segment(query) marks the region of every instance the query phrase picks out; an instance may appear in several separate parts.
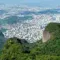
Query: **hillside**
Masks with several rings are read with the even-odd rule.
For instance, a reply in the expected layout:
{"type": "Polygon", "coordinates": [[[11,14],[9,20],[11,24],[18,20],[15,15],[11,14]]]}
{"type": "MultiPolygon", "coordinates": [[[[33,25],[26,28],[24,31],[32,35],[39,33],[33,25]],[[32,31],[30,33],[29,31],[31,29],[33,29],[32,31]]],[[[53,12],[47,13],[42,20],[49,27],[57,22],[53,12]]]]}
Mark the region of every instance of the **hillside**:
{"type": "Polygon", "coordinates": [[[4,46],[3,51],[2,49],[2,53],[0,59],[1,60],[60,60],[60,24],[58,23],[51,23],[47,25],[45,29],[47,32],[48,30],[50,34],[51,32],[51,37],[47,42],[43,43],[42,40],[36,42],[32,44],[29,43],[24,39],[12,38],[8,39],[4,46]]]}
{"type": "MultiPolygon", "coordinates": [[[[43,32],[43,37],[44,37],[46,41],[50,39],[50,38],[53,39],[60,39],[60,23],[49,23],[46,27],[44,31],[43,32]]],[[[43,40],[44,40],[44,39],[43,38],[43,40]]]]}
{"type": "Polygon", "coordinates": [[[46,25],[46,30],[50,32],[52,35],[51,39],[60,39],[60,23],[50,23],[50,25],[49,23],[47,27],[46,25]]]}
{"type": "Polygon", "coordinates": [[[0,50],[2,48],[6,39],[5,38],[2,32],[0,30],[0,50]]]}

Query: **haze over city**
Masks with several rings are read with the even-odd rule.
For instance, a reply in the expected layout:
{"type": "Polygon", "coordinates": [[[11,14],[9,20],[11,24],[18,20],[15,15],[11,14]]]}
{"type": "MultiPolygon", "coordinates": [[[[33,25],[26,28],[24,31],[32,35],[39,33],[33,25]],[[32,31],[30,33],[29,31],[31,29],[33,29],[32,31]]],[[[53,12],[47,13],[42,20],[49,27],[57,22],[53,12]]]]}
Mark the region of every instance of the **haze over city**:
{"type": "Polygon", "coordinates": [[[0,4],[13,5],[24,5],[31,6],[35,6],[46,7],[55,8],[60,6],[60,0],[1,0],[0,3],[0,4]]]}

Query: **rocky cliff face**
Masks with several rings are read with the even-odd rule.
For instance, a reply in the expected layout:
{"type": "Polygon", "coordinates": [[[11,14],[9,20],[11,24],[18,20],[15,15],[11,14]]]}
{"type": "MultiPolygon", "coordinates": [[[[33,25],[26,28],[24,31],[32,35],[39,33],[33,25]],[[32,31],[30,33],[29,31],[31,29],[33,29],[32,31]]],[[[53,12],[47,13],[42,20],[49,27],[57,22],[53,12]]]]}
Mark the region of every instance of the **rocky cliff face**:
{"type": "Polygon", "coordinates": [[[44,30],[43,33],[42,43],[43,42],[45,42],[49,40],[51,36],[51,35],[48,31],[44,30]]]}

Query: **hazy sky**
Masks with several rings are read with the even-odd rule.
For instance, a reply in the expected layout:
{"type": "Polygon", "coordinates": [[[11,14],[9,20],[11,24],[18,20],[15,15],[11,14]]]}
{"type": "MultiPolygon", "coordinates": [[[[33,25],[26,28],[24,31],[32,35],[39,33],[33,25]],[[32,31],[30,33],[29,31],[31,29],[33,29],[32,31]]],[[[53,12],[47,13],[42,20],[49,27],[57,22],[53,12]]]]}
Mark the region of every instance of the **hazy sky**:
{"type": "Polygon", "coordinates": [[[16,5],[14,4],[19,5],[24,5],[35,6],[48,7],[55,7],[60,6],[60,0],[0,0],[0,4],[1,3],[12,5],[16,5]]]}

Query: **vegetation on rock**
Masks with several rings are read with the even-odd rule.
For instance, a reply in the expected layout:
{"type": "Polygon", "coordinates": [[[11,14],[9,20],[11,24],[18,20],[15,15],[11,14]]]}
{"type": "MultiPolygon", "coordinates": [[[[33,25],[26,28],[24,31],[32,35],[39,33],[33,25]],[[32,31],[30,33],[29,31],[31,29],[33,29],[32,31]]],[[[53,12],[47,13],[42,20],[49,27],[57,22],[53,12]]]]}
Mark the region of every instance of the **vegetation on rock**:
{"type": "Polygon", "coordinates": [[[20,39],[13,37],[15,38],[11,38],[7,40],[2,51],[0,58],[0,60],[60,60],[60,24],[56,23],[51,23],[46,26],[46,30],[50,32],[51,33],[53,37],[51,38],[49,38],[51,39],[46,42],[44,43],[43,44],[42,40],[36,42],[31,44],[32,43],[28,43],[25,39],[20,39]]]}

